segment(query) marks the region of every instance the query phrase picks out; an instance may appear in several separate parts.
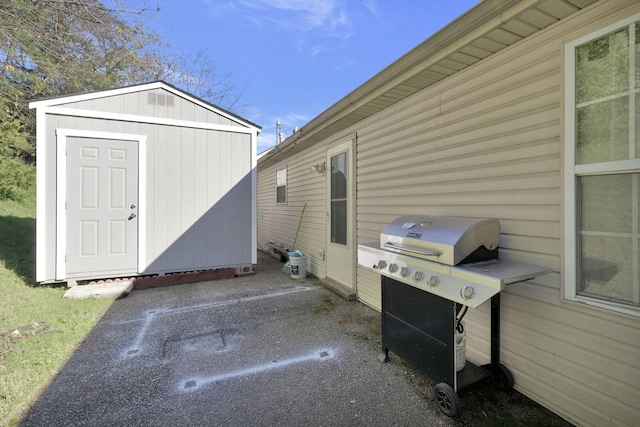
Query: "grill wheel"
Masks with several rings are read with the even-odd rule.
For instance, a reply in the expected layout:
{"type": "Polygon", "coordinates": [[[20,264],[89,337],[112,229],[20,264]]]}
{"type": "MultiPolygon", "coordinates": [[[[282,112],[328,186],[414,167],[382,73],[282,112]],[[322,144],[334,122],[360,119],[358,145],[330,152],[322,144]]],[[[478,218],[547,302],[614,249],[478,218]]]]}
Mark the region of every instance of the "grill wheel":
{"type": "Polygon", "coordinates": [[[434,388],[434,394],[438,408],[441,412],[450,417],[458,415],[460,411],[461,404],[458,396],[454,389],[448,384],[443,382],[437,384],[434,388]]]}
{"type": "MultiPolygon", "coordinates": [[[[513,376],[508,368],[500,362],[499,370],[494,378],[494,382],[498,389],[502,391],[507,392],[511,391],[514,385],[514,380],[513,376]]],[[[482,368],[491,372],[492,368],[491,364],[482,365],[482,368]]]]}

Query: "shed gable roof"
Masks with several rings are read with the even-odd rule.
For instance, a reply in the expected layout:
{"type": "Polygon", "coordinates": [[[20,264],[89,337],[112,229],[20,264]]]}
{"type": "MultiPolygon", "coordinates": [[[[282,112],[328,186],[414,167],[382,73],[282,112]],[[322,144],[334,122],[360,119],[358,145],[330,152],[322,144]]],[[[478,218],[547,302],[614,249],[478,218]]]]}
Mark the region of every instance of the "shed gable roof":
{"type": "Polygon", "coordinates": [[[308,123],[258,161],[265,162],[320,141],[404,99],[463,70],[484,59],[601,0],[484,0],[360,86],[308,123]]]}
{"type": "Polygon", "coordinates": [[[67,95],[59,97],[40,100],[30,102],[29,108],[52,107],[59,107],[67,104],[78,103],[111,97],[120,96],[159,89],[166,91],[195,104],[202,108],[217,114],[241,126],[250,128],[261,129],[261,127],[237,115],[212,104],[193,95],[179,89],[163,81],[154,82],[118,88],[79,94],[67,95]]]}

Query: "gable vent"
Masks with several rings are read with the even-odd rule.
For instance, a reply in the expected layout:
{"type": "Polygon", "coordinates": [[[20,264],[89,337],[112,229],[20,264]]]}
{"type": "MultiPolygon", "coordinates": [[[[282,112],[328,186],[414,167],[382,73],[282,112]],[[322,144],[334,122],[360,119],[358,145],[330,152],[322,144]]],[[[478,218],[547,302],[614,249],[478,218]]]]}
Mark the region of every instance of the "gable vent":
{"type": "Polygon", "coordinates": [[[152,93],[148,93],[147,102],[151,105],[157,105],[161,106],[174,107],[174,97],[175,96],[171,95],[152,93]]]}

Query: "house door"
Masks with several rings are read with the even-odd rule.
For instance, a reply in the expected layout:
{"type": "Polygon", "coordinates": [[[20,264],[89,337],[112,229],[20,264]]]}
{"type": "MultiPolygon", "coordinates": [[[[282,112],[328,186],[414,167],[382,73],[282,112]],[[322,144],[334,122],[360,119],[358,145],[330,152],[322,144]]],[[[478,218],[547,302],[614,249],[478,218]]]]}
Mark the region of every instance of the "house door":
{"type": "Polygon", "coordinates": [[[327,250],[326,255],[327,277],[344,285],[351,289],[355,289],[354,279],[355,275],[354,264],[355,255],[354,246],[355,237],[354,222],[354,173],[352,147],[352,138],[328,150],[326,160],[328,177],[327,182],[328,187],[327,214],[328,218],[327,231],[327,250]]]}
{"type": "Polygon", "coordinates": [[[67,140],[66,219],[67,240],[66,245],[66,271],[69,276],[76,277],[102,272],[111,274],[133,272],[137,272],[138,212],[138,141],[68,136],[67,140]]]}

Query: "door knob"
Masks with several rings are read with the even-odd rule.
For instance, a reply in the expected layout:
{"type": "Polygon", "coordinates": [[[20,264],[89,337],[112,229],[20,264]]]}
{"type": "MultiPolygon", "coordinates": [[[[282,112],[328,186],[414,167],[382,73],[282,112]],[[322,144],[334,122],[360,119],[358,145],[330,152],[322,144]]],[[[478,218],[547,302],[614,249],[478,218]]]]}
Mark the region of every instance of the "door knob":
{"type": "Polygon", "coordinates": [[[136,216],[136,214],[135,213],[131,213],[131,214],[128,218],[128,220],[131,220],[135,218],[136,216]]]}

